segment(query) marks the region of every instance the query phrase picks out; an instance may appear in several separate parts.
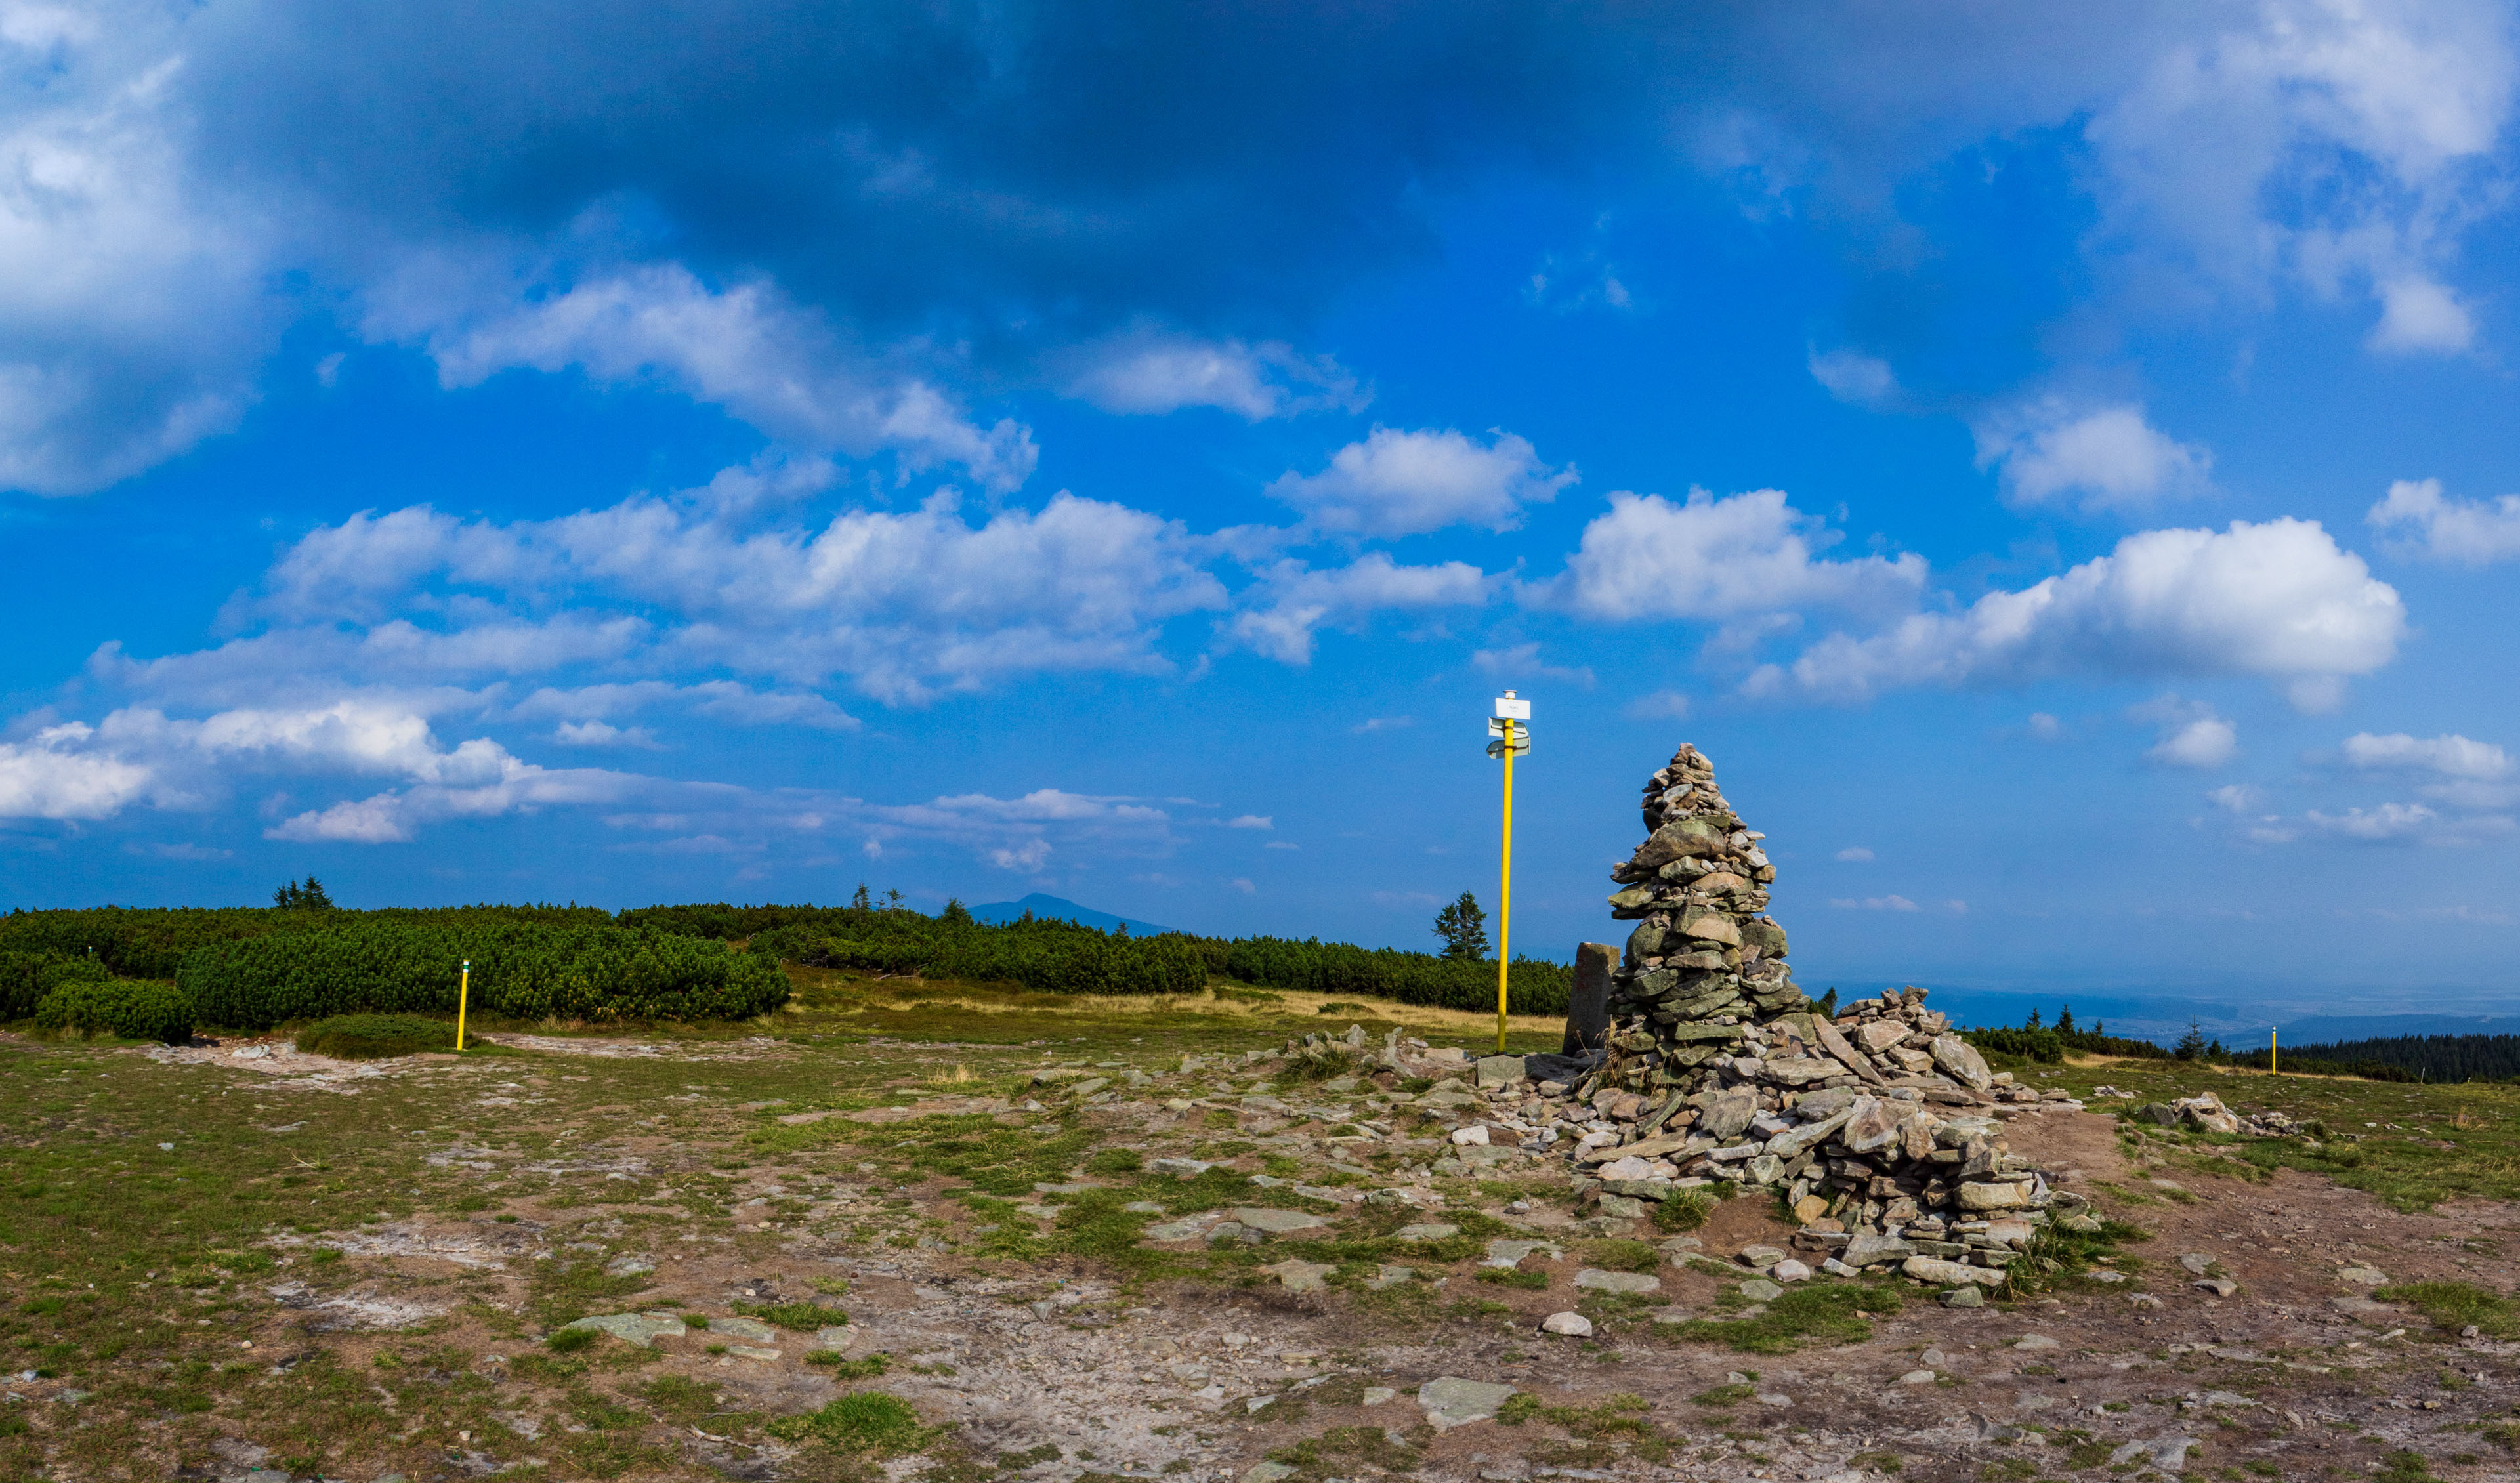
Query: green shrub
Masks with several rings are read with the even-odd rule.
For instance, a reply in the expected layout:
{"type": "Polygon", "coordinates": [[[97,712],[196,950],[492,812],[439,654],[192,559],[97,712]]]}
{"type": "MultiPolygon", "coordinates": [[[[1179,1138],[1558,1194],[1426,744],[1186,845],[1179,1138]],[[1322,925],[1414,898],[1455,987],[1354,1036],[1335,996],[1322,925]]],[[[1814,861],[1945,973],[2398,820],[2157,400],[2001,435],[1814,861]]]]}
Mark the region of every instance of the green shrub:
{"type": "Polygon", "coordinates": [[[349,1059],[381,1058],[454,1049],[455,1025],[451,1022],[405,1014],[353,1014],[331,1017],[300,1029],[294,1040],[297,1051],[349,1059]]]}
{"type": "Polygon", "coordinates": [[[839,1396],[819,1411],[773,1421],[767,1430],[786,1441],[818,1440],[834,1449],[889,1457],[921,1450],[931,1435],[910,1404],[880,1391],[860,1391],[839,1396]]]}
{"type": "Polygon", "coordinates": [[[190,999],[174,986],[151,980],[123,979],[79,979],[52,990],[36,1008],[35,1020],[45,1029],[73,1030],[90,1036],[101,1031],[130,1039],[149,1039],[176,1045],[189,1040],[195,1016],[190,999]]]}
{"type": "Polygon", "coordinates": [[[602,1336],[601,1330],[592,1328],[564,1327],[549,1334],[544,1343],[552,1351],[565,1354],[583,1350],[597,1343],[602,1336]]]}
{"type": "Polygon", "coordinates": [[[471,1004],[475,1011],[525,1019],[553,1017],[589,1020],[745,1018],[774,1010],[788,997],[788,980],[773,963],[709,940],[593,924],[548,924],[513,918],[480,916],[434,922],[333,912],[324,929],[206,945],[186,956],[178,982],[191,994],[202,1021],[244,1029],[362,1012],[452,1015],[457,1008],[460,964],[472,963],[471,1004]]]}
{"type": "Polygon", "coordinates": [[[1661,1230],[1678,1233],[1692,1231],[1702,1227],[1714,1211],[1717,1199],[1704,1189],[1691,1189],[1677,1191],[1652,1209],[1653,1223],[1661,1230]]]}
{"type": "Polygon", "coordinates": [[[807,1301],[793,1301],[777,1304],[735,1303],[736,1312],[758,1318],[777,1326],[798,1332],[812,1332],[820,1327],[846,1325],[849,1321],[845,1312],[807,1301]]]}
{"type": "Polygon", "coordinates": [[[33,1016],[44,999],[57,990],[75,983],[102,983],[112,977],[103,962],[84,954],[71,956],[48,952],[0,951],[0,1019],[22,1019],[33,1016]]]}

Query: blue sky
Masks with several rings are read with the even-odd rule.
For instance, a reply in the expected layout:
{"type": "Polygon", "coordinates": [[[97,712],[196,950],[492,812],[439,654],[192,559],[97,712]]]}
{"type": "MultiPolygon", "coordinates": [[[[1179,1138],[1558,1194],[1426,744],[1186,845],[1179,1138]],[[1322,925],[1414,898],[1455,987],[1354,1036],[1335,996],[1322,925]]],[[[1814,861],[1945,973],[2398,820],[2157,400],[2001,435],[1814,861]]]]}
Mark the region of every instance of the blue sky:
{"type": "Polygon", "coordinates": [[[2503,6],[2184,2],[2070,16],[2004,5],[1764,7],[687,5],[630,20],[583,6],[0,5],[0,533],[11,560],[0,675],[0,896],[16,905],[246,903],[311,870],[345,901],[821,899],[894,885],[924,906],[1046,891],[1175,925],[1422,946],[1438,901],[1494,888],[1497,785],[1480,719],[1502,686],[1534,698],[1537,747],[1520,771],[1516,944],[1553,956],[1609,932],[1603,871],[1635,844],[1637,785],[1684,740],[1700,744],[1780,866],[1776,901],[1808,984],[2136,995],[2261,1011],[2507,1006],[2515,934],[2514,598],[2513,14],[2503,6]]]}

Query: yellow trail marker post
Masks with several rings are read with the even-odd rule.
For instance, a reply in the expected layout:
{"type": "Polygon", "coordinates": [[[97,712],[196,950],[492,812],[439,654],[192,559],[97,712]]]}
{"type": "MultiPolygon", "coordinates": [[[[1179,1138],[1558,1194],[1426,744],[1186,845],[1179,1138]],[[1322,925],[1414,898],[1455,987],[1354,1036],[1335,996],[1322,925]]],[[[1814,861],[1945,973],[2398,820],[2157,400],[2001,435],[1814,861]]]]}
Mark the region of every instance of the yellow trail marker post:
{"type": "Polygon", "coordinates": [[[459,1016],[455,1049],[460,1053],[464,1047],[467,1011],[469,1007],[469,982],[470,965],[468,960],[462,964],[462,974],[459,990],[459,1016]]]}
{"type": "Polygon", "coordinates": [[[1516,753],[1529,751],[1530,701],[1516,698],[1513,691],[1508,691],[1495,701],[1488,734],[1498,739],[1489,744],[1488,754],[1501,758],[1504,767],[1498,957],[1498,1054],[1505,1054],[1508,1044],[1513,763],[1516,753]]]}
{"type": "Polygon", "coordinates": [[[2271,1026],[2270,1037],[2270,1067],[2271,1075],[2280,1074],[2277,1062],[2277,1033],[2276,1028],[2271,1026]]]}

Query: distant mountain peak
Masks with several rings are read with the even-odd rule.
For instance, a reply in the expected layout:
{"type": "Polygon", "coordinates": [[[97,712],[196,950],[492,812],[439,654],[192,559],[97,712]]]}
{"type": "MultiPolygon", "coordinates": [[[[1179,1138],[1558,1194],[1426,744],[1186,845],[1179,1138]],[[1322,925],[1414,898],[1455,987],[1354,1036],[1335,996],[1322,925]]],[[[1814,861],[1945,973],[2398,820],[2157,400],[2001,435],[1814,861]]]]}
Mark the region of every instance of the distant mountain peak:
{"type": "Polygon", "coordinates": [[[986,922],[1013,921],[1028,913],[1035,918],[1066,921],[1111,932],[1124,925],[1132,936],[1148,936],[1170,932],[1173,928],[1090,908],[1062,898],[1035,892],[1013,901],[978,905],[968,908],[975,920],[986,922]]]}

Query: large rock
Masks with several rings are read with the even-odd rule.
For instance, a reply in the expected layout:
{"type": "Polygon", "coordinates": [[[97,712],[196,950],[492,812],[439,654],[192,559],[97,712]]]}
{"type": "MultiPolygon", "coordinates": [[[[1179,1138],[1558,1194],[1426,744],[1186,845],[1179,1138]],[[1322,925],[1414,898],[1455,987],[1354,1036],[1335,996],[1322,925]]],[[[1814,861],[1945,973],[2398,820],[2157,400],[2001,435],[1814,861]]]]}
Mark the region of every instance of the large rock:
{"type": "Polygon", "coordinates": [[[1815,1037],[1827,1052],[1861,1079],[1878,1084],[1883,1080],[1866,1054],[1858,1053],[1835,1026],[1825,1018],[1816,1018],[1814,1022],[1815,1037]]]}
{"type": "Polygon", "coordinates": [[[1474,1064],[1474,1084],[1483,1089],[1509,1086],[1525,1080],[1528,1074],[1523,1057],[1509,1055],[1498,1055],[1482,1057],[1474,1064]]]}
{"type": "Polygon", "coordinates": [[[1326,1227],[1329,1223],[1322,1218],[1302,1211],[1263,1207],[1234,1208],[1230,1213],[1233,1219],[1248,1229],[1277,1234],[1326,1227]]]}
{"type": "Polygon", "coordinates": [[[1579,1271],[1573,1281],[1575,1287],[1608,1292],[1637,1294],[1658,1292],[1660,1285],[1659,1279],[1651,1275],[1610,1271],[1587,1268],[1579,1271]]]}
{"type": "Polygon", "coordinates": [[[654,1338],[684,1336],[689,1330],[682,1321],[669,1317],[653,1317],[637,1314],[616,1314],[582,1318],[562,1326],[572,1329],[591,1329],[611,1334],[626,1341],[646,1346],[654,1338]]]}
{"type": "Polygon", "coordinates": [[[1902,1265],[1902,1274],[1925,1282],[1944,1285],[1974,1284],[1997,1284],[2002,1281],[2002,1274],[1931,1256],[1918,1255],[1908,1258],[1902,1265]]]}
{"type": "Polygon", "coordinates": [[[1974,1091],[1985,1092],[1992,1084],[1993,1073],[1978,1051],[1956,1035],[1944,1034],[1935,1037],[1930,1044],[1929,1053],[1935,1065],[1953,1079],[1974,1091]]]}
{"type": "Polygon", "coordinates": [[[1866,1098],[1856,1103],[1839,1132],[1840,1141],[1850,1153],[1868,1155],[1888,1148],[1899,1142],[1902,1123],[1914,1111],[1912,1104],[1866,1098]]]}
{"type": "Polygon", "coordinates": [[[1632,863],[1640,869],[1651,871],[1678,859],[1720,855],[1727,847],[1727,831],[1704,819],[1687,818],[1672,822],[1655,831],[1634,855],[1632,863]]]}
{"type": "Polygon", "coordinates": [[[1986,1212],[2014,1209],[2031,1204],[2034,1186],[2026,1182],[2000,1181],[1967,1182],[1958,1187],[1957,1198],[1961,1210],[1971,1212],[1986,1212]]]}

